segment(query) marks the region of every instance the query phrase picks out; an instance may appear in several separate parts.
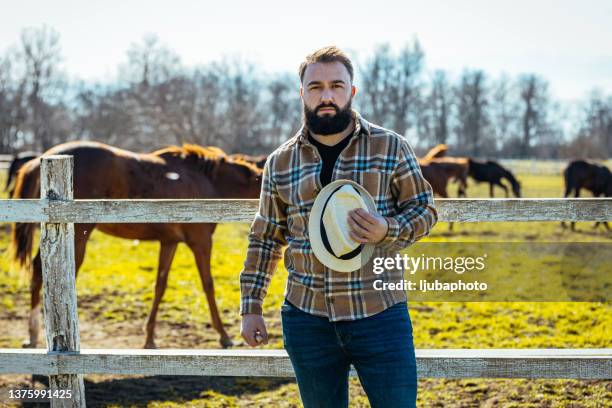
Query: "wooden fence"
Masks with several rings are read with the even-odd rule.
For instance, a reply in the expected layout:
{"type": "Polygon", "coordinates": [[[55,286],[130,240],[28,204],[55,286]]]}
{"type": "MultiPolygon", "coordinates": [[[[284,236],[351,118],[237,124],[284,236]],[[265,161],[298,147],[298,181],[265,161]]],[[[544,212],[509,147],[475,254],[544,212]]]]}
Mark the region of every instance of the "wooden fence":
{"type": "MultiPolygon", "coordinates": [[[[0,374],[25,373],[49,375],[51,390],[72,389],[73,399],[52,399],[51,406],[85,406],[84,374],[185,375],[290,377],[295,376],[285,350],[202,350],[80,349],[74,258],[74,223],[252,222],[257,206],[257,200],[73,200],[73,158],[69,156],[50,156],[41,158],[41,199],[0,200],[0,222],[41,222],[41,251],[44,285],[44,312],[47,349],[0,349],[0,374]]],[[[545,378],[612,379],[612,349],[432,349],[416,351],[418,375],[423,378],[545,378]]],[[[448,199],[435,201],[440,220],[458,222],[523,221],[612,221],[612,199],[583,199],[448,199]]]]}

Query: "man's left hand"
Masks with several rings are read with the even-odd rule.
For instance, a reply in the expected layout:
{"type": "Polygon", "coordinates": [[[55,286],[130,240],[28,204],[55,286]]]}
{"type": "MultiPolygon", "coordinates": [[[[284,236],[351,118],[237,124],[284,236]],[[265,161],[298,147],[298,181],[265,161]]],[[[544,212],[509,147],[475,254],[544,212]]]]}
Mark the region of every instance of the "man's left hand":
{"type": "Polygon", "coordinates": [[[384,239],[387,233],[388,227],[387,220],[381,215],[377,213],[372,213],[362,209],[354,209],[349,212],[348,221],[350,229],[350,235],[355,241],[363,243],[378,243],[384,239]]]}

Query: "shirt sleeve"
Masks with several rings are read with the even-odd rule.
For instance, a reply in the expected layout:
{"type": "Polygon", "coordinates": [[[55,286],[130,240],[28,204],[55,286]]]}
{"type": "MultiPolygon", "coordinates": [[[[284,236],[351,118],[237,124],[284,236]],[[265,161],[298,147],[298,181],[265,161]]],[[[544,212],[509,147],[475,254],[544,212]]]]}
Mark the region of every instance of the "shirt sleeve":
{"type": "Polygon", "coordinates": [[[391,192],[396,202],[397,215],[385,217],[388,223],[388,230],[386,236],[378,245],[385,250],[400,250],[427,235],[438,220],[438,215],[434,206],[433,191],[430,185],[423,176],[416,157],[407,140],[401,138],[399,153],[399,162],[392,177],[391,186],[391,192]]]}
{"type": "Polygon", "coordinates": [[[240,284],[241,294],[240,311],[241,315],[249,313],[262,314],[262,304],[278,261],[282,256],[282,247],[287,244],[285,236],[286,230],[286,205],[280,198],[277,192],[272,173],[270,169],[275,160],[271,156],[264,168],[262,179],[262,186],[260,195],[259,208],[251,227],[246,261],[240,275],[240,284]]]}

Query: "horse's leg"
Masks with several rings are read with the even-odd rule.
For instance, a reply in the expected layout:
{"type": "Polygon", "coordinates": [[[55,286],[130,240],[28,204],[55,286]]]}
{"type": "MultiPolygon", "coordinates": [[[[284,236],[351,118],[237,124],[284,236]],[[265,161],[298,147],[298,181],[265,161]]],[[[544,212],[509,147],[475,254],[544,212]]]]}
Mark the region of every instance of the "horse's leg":
{"type": "Polygon", "coordinates": [[[144,348],[156,348],[155,341],[155,332],[156,318],[161,300],[166,290],[169,272],[177,247],[178,242],[160,242],[160,249],[158,266],[158,270],[155,288],[155,294],[153,304],[145,326],[146,338],[144,348]]]}
{"type": "MultiPolygon", "coordinates": [[[[29,343],[24,343],[23,347],[28,348],[36,348],[38,344],[40,329],[41,303],[41,291],[43,283],[41,258],[39,249],[32,263],[32,273],[30,290],[31,300],[29,322],[29,343]]],[[[83,261],[85,252],[85,247],[88,239],[95,226],[92,224],[75,224],[75,270],[77,274],[83,261]]]]}
{"type": "Polygon", "coordinates": [[[458,193],[459,197],[463,197],[464,198],[468,195],[466,194],[467,186],[467,182],[465,178],[461,178],[459,181],[459,188],[458,193]]]}
{"type": "MultiPolygon", "coordinates": [[[[564,194],[564,198],[566,198],[571,194],[571,190],[574,188],[569,184],[571,183],[566,182],[566,186],[564,194]]],[[[563,221],[561,221],[561,227],[564,229],[568,228],[567,227],[566,223],[563,221]]]]}
{"type": "MultiPolygon", "coordinates": [[[[574,196],[576,198],[580,197],[580,188],[578,185],[575,189],[574,196]]],[[[571,222],[571,231],[575,231],[575,226],[576,222],[571,222]]]]}
{"type": "Polygon", "coordinates": [[[494,186],[492,182],[488,183],[490,184],[490,198],[493,198],[494,196],[494,186]]]}
{"type": "Polygon", "coordinates": [[[197,243],[187,243],[194,254],[195,259],[201,279],[203,287],[209,306],[213,326],[220,336],[220,343],[223,348],[227,348],[234,345],[224,328],[221,320],[219,314],[214,293],[214,285],[211,273],[211,268],[212,230],[210,234],[206,234],[205,239],[197,243]]]}
{"type": "Polygon", "coordinates": [[[84,260],[86,247],[89,238],[91,234],[95,228],[95,224],[75,224],[75,272],[77,276],[81,266],[84,260]]]}
{"type": "Polygon", "coordinates": [[[28,325],[29,335],[29,343],[24,343],[23,348],[37,348],[40,330],[41,302],[41,290],[43,282],[42,271],[42,267],[40,253],[39,249],[33,260],[32,265],[30,291],[30,312],[28,325]]]}

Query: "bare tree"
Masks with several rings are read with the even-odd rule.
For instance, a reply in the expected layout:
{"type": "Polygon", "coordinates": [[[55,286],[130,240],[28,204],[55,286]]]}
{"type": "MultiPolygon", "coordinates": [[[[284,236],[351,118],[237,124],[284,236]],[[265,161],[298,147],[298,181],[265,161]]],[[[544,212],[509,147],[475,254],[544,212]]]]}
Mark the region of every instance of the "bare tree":
{"type": "Polygon", "coordinates": [[[449,121],[451,105],[451,89],[447,79],[447,74],[443,71],[439,70],[434,72],[431,87],[431,91],[427,99],[427,102],[431,110],[431,115],[433,122],[433,126],[432,130],[434,142],[437,144],[447,143],[449,136],[449,121]]]}
{"type": "Polygon", "coordinates": [[[138,43],[132,43],[127,52],[128,62],[120,68],[120,72],[123,79],[132,84],[138,84],[144,87],[156,85],[165,82],[174,76],[182,70],[180,59],[174,51],[162,44],[159,38],[153,34],[148,34],[138,43]]]}
{"type": "Polygon", "coordinates": [[[22,30],[19,56],[24,67],[24,80],[28,102],[30,125],[30,129],[39,148],[45,150],[51,147],[54,142],[49,121],[53,119],[53,109],[52,104],[60,100],[64,89],[61,74],[59,70],[59,64],[62,60],[61,55],[58,32],[43,25],[43,28],[30,28],[22,30]]]}
{"type": "MultiPolygon", "coordinates": [[[[505,150],[506,146],[511,146],[515,142],[518,135],[518,108],[516,98],[510,78],[506,75],[502,75],[495,82],[492,87],[492,97],[490,101],[490,114],[492,129],[495,139],[497,150],[499,152],[505,150]]],[[[506,150],[506,154],[511,155],[517,155],[517,151],[506,150]]]]}
{"type": "Polygon", "coordinates": [[[487,91],[485,82],[486,78],[483,71],[475,70],[477,71],[465,71],[461,77],[460,82],[455,91],[456,104],[457,108],[456,117],[456,132],[458,148],[465,154],[470,154],[476,156],[489,153],[493,150],[490,145],[492,140],[486,133],[490,124],[487,111],[488,107],[487,91]]]}
{"type": "Polygon", "coordinates": [[[526,157],[530,156],[532,147],[537,143],[537,138],[545,132],[547,127],[547,110],[549,106],[548,85],[546,81],[539,77],[533,74],[519,76],[518,85],[520,97],[521,123],[522,134],[521,143],[521,156],[526,157]]]}
{"type": "Polygon", "coordinates": [[[0,152],[7,153],[11,153],[20,147],[23,143],[22,136],[26,130],[27,120],[27,105],[25,102],[25,84],[23,80],[18,81],[15,77],[13,67],[12,54],[8,52],[4,56],[0,56],[0,152]]]}
{"type": "Polygon", "coordinates": [[[589,101],[585,103],[582,112],[578,131],[575,138],[570,144],[566,152],[570,157],[580,157],[602,159],[607,159],[612,157],[612,96],[604,97],[599,91],[593,91],[590,96],[589,101]]]}
{"type": "Polygon", "coordinates": [[[360,102],[365,114],[374,122],[393,129],[404,135],[417,122],[418,104],[423,83],[422,78],[424,54],[419,42],[415,40],[412,44],[408,44],[395,56],[391,51],[389,45],[384,45],[379,47],[361,69],[362,73],[362,96],[360,102]]]}
{"type": "Polygon", "coordinates": [[[267,83],[267,92],[266,103],[263,115],[268,118],[268,128],[266,132],[267,136],[262,141],[262,148],[269,151],[272,147],[280,144],[290,137],[296,132],[300,124],[301,116],[301,102],[299,96],[299,85],[293,77],[286,74],[270,79],[267,83]]]}

